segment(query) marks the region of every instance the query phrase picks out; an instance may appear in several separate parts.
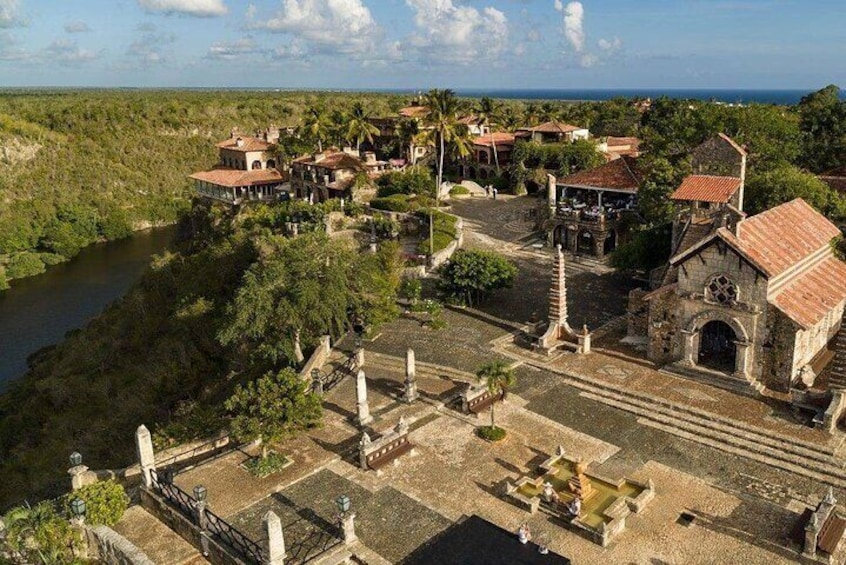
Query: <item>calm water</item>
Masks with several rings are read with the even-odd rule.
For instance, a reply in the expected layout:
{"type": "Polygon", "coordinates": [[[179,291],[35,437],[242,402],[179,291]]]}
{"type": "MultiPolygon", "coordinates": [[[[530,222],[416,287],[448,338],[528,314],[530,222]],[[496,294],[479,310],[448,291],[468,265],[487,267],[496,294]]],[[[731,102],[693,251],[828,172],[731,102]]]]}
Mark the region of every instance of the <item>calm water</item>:
{"type": "Polygon", "coordinates": [[[115,242],[94,245],[85,249],[71,261],[49,268],[45,274],[11,282],[11,289],[0,293],[0,390],[11,380],[21,376],[27,370],[26,359],[30,354],[45,346],[59,342],[68,331],[79,327],[102,311],[112,301],[122,296],[141,275],[153,255],[164,250],[175,233],[175,227],[165,227],[138,233],[129,238],[115,242]]]}

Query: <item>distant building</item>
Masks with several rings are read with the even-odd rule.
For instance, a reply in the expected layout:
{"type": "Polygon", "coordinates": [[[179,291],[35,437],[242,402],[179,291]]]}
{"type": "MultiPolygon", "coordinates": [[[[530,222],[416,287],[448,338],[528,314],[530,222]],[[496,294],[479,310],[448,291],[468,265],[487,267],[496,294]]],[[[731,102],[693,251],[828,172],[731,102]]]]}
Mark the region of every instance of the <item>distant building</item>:
{"type": "Polygon", "coordinates": [[[485,180],[497,175],[496,165],[498,161],[501,172],[511,164],[515,141],[515,135],[510,133],[494,132],[473,138],[472,152],[462,167],[463,174],[466,178],[485,180]],[[493,153],[496,146],[496,154],[493,153]]]}
{"type": "Polygon", "coordinates": [[[628,239],[629,231],[633,223],[631,219],[636,218],[637,193],[643,176],[634,157],[623,157],[592,169],[578,172],[555,181],[554,201],[550,203],[553,213],[551,234],[553,243],[573,253],[603,258],[628,239]]]}
{"type": "Polygon", "coordinates": [[[609,136],[600,139],[597,149],[605,156],[606,160],[610,161],[618,159],[625,156],[632,157],[637,157],[641,155],[640,146],[641,140],[636,137],[618,137],[609,136]]]}
{"type": "Polygon", "coordinates": [[[234,129],[230,138],[217,144],[219,155],[219,162],[213,169],[192,174],[190,178],[194,180],[197,193],[202,197],[234,205],[253,200],[276,200],[283,191],[284,177],[278,170],[274,153],[276,136],[269,129],[260,137],[239,136],[234,129]]]}
{"type": "Polygon", "coordinates": [[[519,128],[516,133],[516,137],[539,143],[554,143],[573,142],[577,140],[587,140],[590,136],[588,129],[556,121],[550,121],[533,127],[527,127],[519,128]]]}
{"type": "Polygon", "coordinates": [[[295,159],[292,164],[291,175],[291,188],[296,197],[319,203],[330,198],[349,198],[353,196],[351,188],[357,176],[362,173],[369,179],[375,178],[387,171],[396,168],[391,162],[377,160],[374,152],[365,152],[362,160],[356,150],[348,148],[342,151],[332,149],[312,155],[308,155],[295,159]]]}

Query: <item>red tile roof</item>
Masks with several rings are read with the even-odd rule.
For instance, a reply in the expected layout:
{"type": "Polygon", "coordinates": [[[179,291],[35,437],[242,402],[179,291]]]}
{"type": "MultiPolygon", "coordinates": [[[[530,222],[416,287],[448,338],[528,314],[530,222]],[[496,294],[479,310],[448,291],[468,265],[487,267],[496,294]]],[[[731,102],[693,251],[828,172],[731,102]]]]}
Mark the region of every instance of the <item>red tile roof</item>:
{"type": "Polygon", "coordinates": [[[421,105],[411,105],[413,106],[406,107],[399,110],[399,115],[403,117],[412,118],[421,118],[425,116],[429,113],[429,109],[425,106],[421,105]]]}
{"type": "Polygon", "coordinates": [[[494,132],[494,133],[476,137],[473,141],[473,145],[484,147],[491,147],[494,143],[498,146],[514,145],[515,141],[515,135],[510,133],[502,132],[494,132]]]}
{"type": "Polygon", "coordinates": [[[798,198],[792,201],[775,207],[741,222],[739,228],[739,239],[741,248],[750,258],[763,267],[768,276],[777,276],[828,244],[841,233],[836,226],[802,199],[798,198]]]}
{"type": "Polygon", "coordinates": [[[549,121],[534,127],[524,128],[520,128],[525,131],[543,133],[568,133],[584,129],[584,128],[556,121],[549,121]]]}
{"type": "Polygon", "coordinates": [[[628,146],[633,148],[637,148],[640,145],[641,141],[638,137],[616,137],[610,136],[606,138],[606,143],[609,148],[614,147],[623,147],[628,146]]]}
{"type": "Polygon", "coordinates": [[[292,162],[299,164],[303,164],[325,169],[332,170],[350,169],[359,170],[364,170],[364,162],[359,158],[357,158],[344,152],[326,152],[321,156],[319,153],[317,156],[307,155],[296,159],[292,162]]]}
{"type": "Polygon", "coordinates": [[[246,136],[239,136],[241,137],[231,138],[217,144],[218,148],[244,152],[266,151],[270,150],[274,145],[262,139],[246,136]],[[237,143],[238,139],[242,139],[242,145],[240,148],[237,143]]]}
{"type": "Polygon", "coordinates": [[[846,299],[846,264],[832,255],[792,281],[771,300],[772,304],[805,329],[811,328],[819,322],[831,311],[846,299]]]}
{"type": "Polygon", "coordinates": [[[281,183],[283,179],[282,175],[275,169],[252,170],[248,171],[234,169],[220,168],[191,174],[190,178],[219,186],[232,187],[255,186],[281,183]]]}
{"type": "Polygon", "coordinates": [[[684,179],[681,185],[671,196],[671,200],[727,203],[740,187],[742,179],[735,177],[730,177],[703,175],[690,175],[684,179]]]}
{"type": "Polygon", "coordinates": [[[637,193],[642,177],[637,165],[637,160],[632,157],[625,156],[621,158],[592,169],[578,172],[558,180],[557,184],[562,186],[583,187],[610,190],[633,193],[637,193]]]}

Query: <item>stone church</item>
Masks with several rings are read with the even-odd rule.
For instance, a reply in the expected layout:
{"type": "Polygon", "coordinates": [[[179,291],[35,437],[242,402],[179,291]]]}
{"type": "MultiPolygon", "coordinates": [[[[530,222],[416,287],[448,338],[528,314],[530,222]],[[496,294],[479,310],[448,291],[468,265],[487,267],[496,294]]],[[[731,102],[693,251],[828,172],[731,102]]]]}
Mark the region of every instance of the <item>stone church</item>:
{"type": "Polygon", "coordinates": [[[671,257],[656,290],[632,296],[629,336],[646,343],[648,358],[668,369],[727,388],[753,394],[766,388],[781,392],[813,387],[823,369],[834,357],[831,344],[841,328],[846,300],[846,264],[837,257],[831,244],[841,233],[837,227],[800,198],[748,218],[742,210],[746,159],[744,150],[723,134],[701,145],[693,154],[694,174],[686,178],[672,196],[677,206],[671,257]]]}

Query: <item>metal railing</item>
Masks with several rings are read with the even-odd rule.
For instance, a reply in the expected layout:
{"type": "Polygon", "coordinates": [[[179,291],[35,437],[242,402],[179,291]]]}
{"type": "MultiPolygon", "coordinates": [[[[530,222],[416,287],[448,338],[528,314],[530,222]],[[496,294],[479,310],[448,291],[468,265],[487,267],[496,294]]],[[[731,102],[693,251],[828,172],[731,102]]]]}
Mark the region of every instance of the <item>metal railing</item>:
{"type": "Polygon", "coordinates": [[[265,562],[265,555],[262,547],[223,519],[215,514],[210,510],[206,508],[205,513],[207,531],[218,541],[228,546],[236,551],[248,560],[257,564],[261,564],[265,562]]]}
{"type": "Polygon", "coordinates": [[[357,356],[355,352],[350,354],[345,361],[334,369],[329,374],[320,377],[322,382],[322,388],[324,392],[327,392],[336,386],[345,376],[352,375],[357,366],[357,356]]]}
{"type": "Polygon", "coordinates": [[[195,504],[195,499],[172,482],[172,474],[166,471],[160,474],[154,470],[150,470],[153,488],[163,496],[163,498],[178,510],[185,516],[193,521],[195,520],[195,514],[194,510],[195,504]]]}

